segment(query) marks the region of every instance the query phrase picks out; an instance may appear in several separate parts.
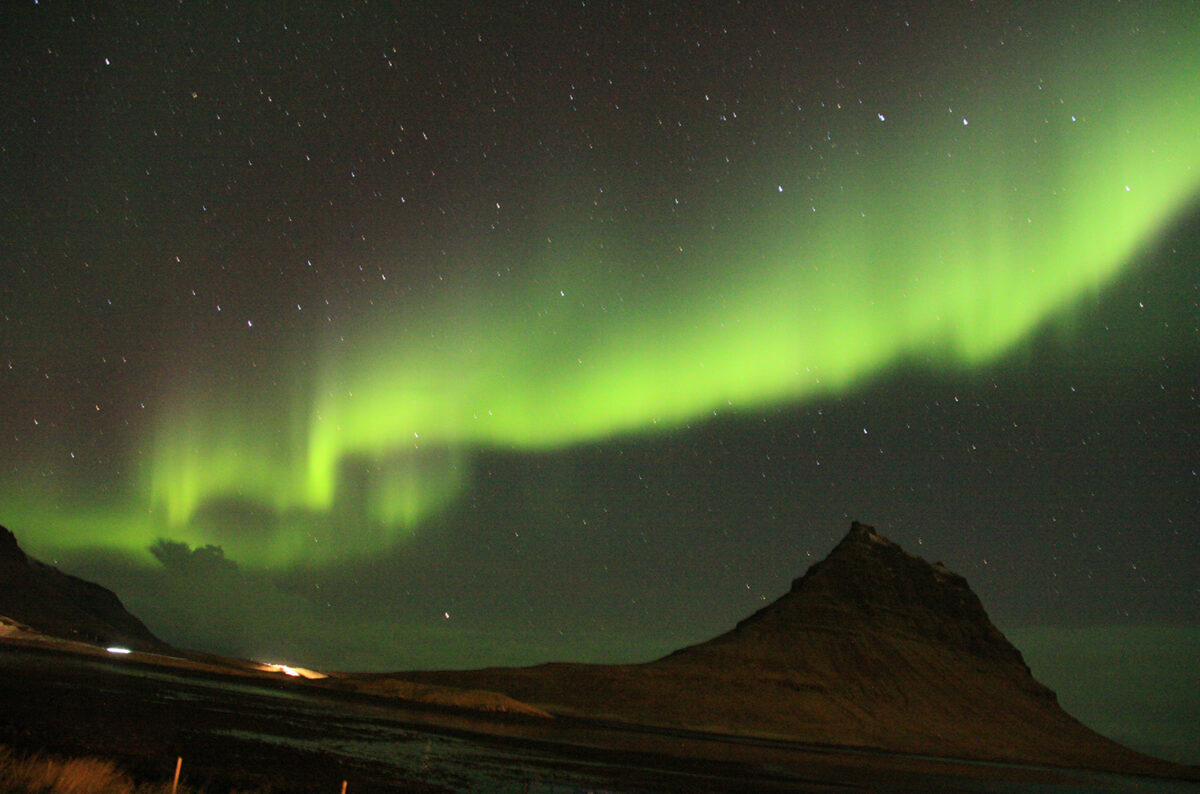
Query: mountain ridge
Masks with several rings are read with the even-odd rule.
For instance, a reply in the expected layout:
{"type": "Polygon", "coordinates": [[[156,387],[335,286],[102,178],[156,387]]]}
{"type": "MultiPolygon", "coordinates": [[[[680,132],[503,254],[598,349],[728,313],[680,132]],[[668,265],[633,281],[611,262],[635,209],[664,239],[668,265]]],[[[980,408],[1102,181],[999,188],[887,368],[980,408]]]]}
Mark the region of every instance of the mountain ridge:
{"type": "MultiPolygon", "coordinates": [[[[932,564],[905,552],[900,546],[878,534],[873,527],[854,521],[849,532],[826,557],[792,582],[788,596],[817,588],[827,601],[824,605],[814,603],[810,597],[805,606],[809,624],[813,626],[812,616],[823,606],[826,619],[844,616],[855,611],[868,613],[876,620],[901,619],[892,629],[926,637],[933,631],[942,640],[984,655],[999,655],[1027,667],[1021,654],[991,622],[982,604],[965,579],[938,562],[932,564]],[[931,568],[932,578],[911,575],[912,568],[931,568]],[[909,612],[917,605],[921,614],[905,616],[897,604],[903,604],[909,612]],[[875,547],[876,555],[863,555],[860,549],[865,544],[875,547]],[[910,575],[896,576],[895,567],[907,568],[910,575]],[[885,585],[894,591],[886,598],[879,597],[885,585]],[[841,565],[835,576],[825,576],[831,567],[841,565]],[[913,623],[913,617],[925,617],[924,623],[913,623]],[[849,565],[842,558],[851,556],[857,558],[849,565]],[[952,620],[939,619],[939,611],[952,620]]],[[[770,622],[778,613],[787,595],[737,622],[733,629],[708,642],[726,641],[755,630],[761,621],[770,622]]],[[[684,652],[686,647],[668,656],[684,652]]]]}
{"type": "MultiPolygon", "coordinates": [[[[550,663],[523,668],[385,673],[338,673],[307,685],[480,712],[502,712],[536,718],[568,717],[648,729],[682,730],[736,738],[782,740],[799,744],[948,758],[1022,763],[1200,780],[1200,770],[1143,755],[1095,733],[1062,710],[1053,692],[1036,681],[1020,653],[991,622],[982,604],[961,575],[912,555],[865,524],[854,522],[849,533],[830,553],[795,580],[785,594],[716,637],[641,664],[550,663]]],[[[145,652],[144,663],[184,665],[225,674],[275,674],[262,664],[176,651],[186,659],[155,655],[170,648],[123,608],[115,593],[26,556],[9,530],[0,529],[0,630],[32,628],[44,634],[101,646],[114,641],[145,652]]]]}
{"type": "Polygon", "coordinates": [[[162,651],[170,647],[157,637],[137,618],[127,611],[117,595],[107,588],[65,573],[55,567],[29,557],[19,546],[12,532],[0,525],[0,615],[36,631],[53,637],[99,645],[117,644],[144,651],[162,651]]]}
{"type": "Polygon", "coordinates": [[[641,664],[609,665],[554,663],[524,668],[490,668],[472,671],[414,671],[354,677],[365,692],[376,682],[399,681],[494,690],[558,716],[598,718],[622,723],[924,755],[1157,774],[1178,774],[1179,767],[1135,752],[1092,731],[1060,708],[1053,691],[1036,681],[1020,653],[991,622],[982,604],[961,575],[908,553],[869,526],[854,521],[848,534],[828,555],[795,580],[787,593],[719,636],[641,664]]]}

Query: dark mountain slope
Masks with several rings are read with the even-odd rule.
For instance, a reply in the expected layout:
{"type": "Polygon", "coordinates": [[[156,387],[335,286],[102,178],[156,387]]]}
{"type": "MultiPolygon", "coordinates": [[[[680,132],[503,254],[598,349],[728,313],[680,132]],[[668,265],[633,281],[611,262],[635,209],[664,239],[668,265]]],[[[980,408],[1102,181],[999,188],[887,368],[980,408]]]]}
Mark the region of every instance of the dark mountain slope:
{"type": "Polygon", "coordinates": [[[794,582],[790,591],[725,634],[650,663],[635,665],[550,664],[531,668],[394,674],[409,681],[498,691],[556,714],[596,717],[629,723],[686,728],[923,754],[1170,774],[1170,765],[1141,755],[1093,732],[1062,710],[1052,692],[1034,679],[1019,652],[990,621],[982,605],[961,576],[909,554],[865,525],[855,523],[846,538],[823,560],[794,582]]]}
{"type": "Polygon", "coordinates": [[[101,645],[118,644],[139,650],[162,651],[169,647],[156,637],[135,617],[127,611],[114,593],[96,584],[68,575],[49,565],[27,557],[10,531],[0,526],[0,614],[47,635],[101,645]]]}

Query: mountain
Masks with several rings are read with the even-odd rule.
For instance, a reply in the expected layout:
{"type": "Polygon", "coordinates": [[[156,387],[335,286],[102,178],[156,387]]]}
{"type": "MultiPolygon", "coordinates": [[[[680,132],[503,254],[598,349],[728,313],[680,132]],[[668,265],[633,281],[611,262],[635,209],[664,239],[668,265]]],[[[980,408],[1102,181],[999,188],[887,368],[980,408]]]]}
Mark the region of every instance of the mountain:
{"type": "Polygon", "coordinates": [[[811,567],[782,597],[711,641],[684,648],[652,663],[621,665],[550,664],[527,668],[398,673],[379,678],[496,691],[556,715],[589,717],[635,724],[929,755],[1163,774],[1170,765],[1131,751],[1084,726],[1061,709],[1053,692],[1035,680],[1020,653],[993,624],[963,577],[909,554],[870,527],[856,522],[827,558],[811,567]]]}
{"type": "Polygon", "coordinates": [[[169,647],[150,632],[141,621],[128,612],[113,592],[96,584],[68,575],[51,566],[28,557],[20,548],[13,534],[0,525],[0,615],[22,624],[42,634],[99,645],[123,645],[137,650],[162,651],[169,647]]]}

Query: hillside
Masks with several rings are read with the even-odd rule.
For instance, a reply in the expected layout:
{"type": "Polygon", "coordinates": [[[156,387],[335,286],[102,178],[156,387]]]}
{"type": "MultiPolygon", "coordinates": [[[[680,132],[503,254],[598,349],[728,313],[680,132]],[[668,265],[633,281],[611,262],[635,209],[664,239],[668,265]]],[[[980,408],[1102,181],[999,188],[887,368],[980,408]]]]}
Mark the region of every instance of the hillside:
{"type": "Polygon", "coordinates": [[[126,610],[118,597],[111,591],[101,586],[64,573],[52,566],[28,557],[20,548],[13,534],[6,528],[0,526],[0,615],[43,634],[58,638],[100,645],[123,645],[137,650],[161,651],[169,647],[152,634],[141,621],[126,610]]]}
{"type": "Polygon", "coordinates": [[[963,758],[1014,761],[1130,772],[1173,774],[1179,768],[1142,755],[1106,739],[1075,720],[1058,705],[1055,694],[1035,680],[1020,653],[991,622],[979,600],[962,577],[908,553],[867,526],[856,523],[842,542],[794,583],[788,593],[718,637],[645,664],[617,665],[549,664],[529,668],[399,673],[377,678],[497,691],[556,715],[596,717],[625,723],[706,730],[724,734],[784,738],[804,742],[963,758]]]}

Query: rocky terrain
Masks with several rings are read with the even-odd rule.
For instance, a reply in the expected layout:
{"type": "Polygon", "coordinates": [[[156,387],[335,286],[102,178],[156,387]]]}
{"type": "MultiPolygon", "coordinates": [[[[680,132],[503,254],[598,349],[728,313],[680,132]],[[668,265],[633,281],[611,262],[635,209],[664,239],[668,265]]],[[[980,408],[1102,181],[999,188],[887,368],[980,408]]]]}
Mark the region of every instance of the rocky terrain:
{"type": "Polygon", "coordinates": [[[573,725],[633,726],[630,736],[669,735],[676,730],[696,736],[778,739],[810,745],[938,757],[1014,762],[1197,779],[1199,771],[1141,755],[1088,729],[1061,709],[1053,693],[1035,680],[1020,653],[993,624],[963,577],[908,553],[867,526],[856,522],[842,542],[794,583],[788,593],[718,637],[645,664],[602,665],[557,663],[525,668],[361,674],[343,673],[300,675],[279,666],[174,649],[157,639],[110,591],[25,556],[9,531],[0,527],[0,637],[53,650],[102,654],[104,645],[119,644],[135,649],[130,662],[207,674],[280,678],[290,675],[293,685],[383,698],[456,711],[495,714],[549,724],[564,716],[573,725]]]}
{"type": "Polygon", "coordinates": [[[867,526],[855,522],[846,538],[823,560],[794,582],[790,592],[717,638],[643,665],[548,664],[531,668],[402,673],[376,679],[494,690],[557,715],[587,716],[634,724],[699,729],[725,734],[783,738],[814,743],[943,756],[1169,774],[1170,765],[1136,753],[1090,730],[1061,709],[1053,693],[1034,679],[1019,652],[991,622],[979,600],[962,577],[908,553],[867,526]]]}
{"type": "Polygon", "coordinates": [[[0,525],[0,615],[11,619],[6,623],[11,629],[21,624],[35,632],[53,637],[98,645],[120,645],[139,650],[157,652],[167,649],[167,645],[152,634],[143,623],[125,609],[119,598],[111,591],[99,585],[66,574],[54,567],[28,557],[20,548],[11,532],[0,525]]]}

